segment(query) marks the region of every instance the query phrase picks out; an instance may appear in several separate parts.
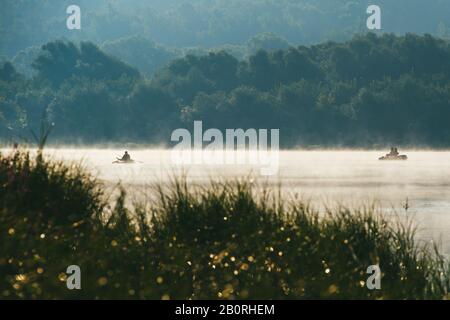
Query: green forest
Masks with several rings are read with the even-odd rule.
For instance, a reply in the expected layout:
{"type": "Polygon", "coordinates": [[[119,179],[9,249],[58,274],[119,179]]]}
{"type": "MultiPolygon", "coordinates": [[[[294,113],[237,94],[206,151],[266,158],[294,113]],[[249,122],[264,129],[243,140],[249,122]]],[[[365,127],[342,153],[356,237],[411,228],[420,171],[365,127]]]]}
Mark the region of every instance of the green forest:
{"type": "Polygon", "coordinates": [[[302,44],[308,45],[330,40],[342,41],[350,39],[352,35],[366,30],[366,10],[369,4],[378,4],[382,9],[382,32],[401,34],[408,32],[419,34],[429,33],[441,37],[448,37],[450,25],[450,2],[446,0],[277,0],[156,0],[149,1],[135,0],[41,0],[37,1],[23,0],[2,0],[2,9],[0,13],[0,54],[11,58],[21,50],[34,46],[39,46],[52,40],[63,37],[73,41],[91,41],[98,44],[137,35],[147,38],[168,47],[203,47],[208,48],[226,45],[241,45],[258,34],[271,32],[280,36],[295,46],[302,44]],[[74,32],[65,28],[66,8],[72,4],[80,5],[82,12],[82,29],[74,32]]]}
{"type": "Polygon", "coordinates": [[[292,47],[273,51],[260,50],[247,59],[239,60],[225,51],[211,52],[204,55],[190,55],[173,60],[150,78],[123,62],[107,54],[91,42],[82,42],[78,45],[68,41],[55,41],[47,43],[41,48],[42,52],[32,63],[35,73],[34,77],[28,78],[19,73],[10,62],[4,62],[0,68],[0,134],[3,139],[9,141],[29,136],[29,131],[38,128],[43,118],[54,124],[51,141],[65,143],[137,142],[147,144],[169,144],[171,130],[182,127],[190,128],[195,120],[202,120],[205,127],[226,128],[280,128],[281,147],[310,146],[333,146],[366,147],[389,145],[448,147],[450,143],[450,130],[448,124],[450,117],[450,42],[427,35],[421,36],[408,34],[404,36],[385,34],[380,36],[370,33],[342,43],[326,42],[317,45],[292,47]]]}
{"type": "Polygon", "coordinates": [[[427,33],[445,39],[450,39],[450,3],[446,0],[378,0],[374,3],[368,0],[156,0],[149,1],[135,0],[77,0],[75,4],[81,8],[81,30],[67,30],[66,25],[66,8],[74,3],[68,0],[2,0],[2,9],[0,13],[0,60],[11,61],[19,71],[29,77],[34,73],[30,63],[40,54],[40,46],[60,38],[75,42],[88,41],[95,43],[104,51],[139,69],[144,75],[149,76],[172,60],[190,54],[202,55],[210,51],[224,50],[239,59],[247,58],[259,49],[285,49],[290,46],[318,44],[327,41],[347,41],[357,34],[366,32],[367,8],[369,4],[378,4],[382,9],[382,29],[376,33],[393,33],[400,36],[409,33],[422,35],[427,33]]]}
{"type": "Polygon", "coordinates": [[[190,128],[195,120],[202,120],[205,127],[226,128],[280,128],[281,146],[285,148],[310,146],[329,147],[383,147],[392,145],[446,148],[450,145],[450,131],[445,123],[450,114],[449,94],[450,20],[450,2],[442,0],[377,0],[382,10],[382,30],[366,33],[367,7],[371,1],[333,0],[157,0],[149,2],[137,0],[80,0],[82,30],[68,30],[65,25],[66,9],[72,1],[46,0],[41,1],[3,0],[0,15],[0,141],[30,141],[30,131],[38,131],[43,119],[53,126],[49,143],[82,144],[111,142],[168,145],[171,132],[178,127],[190,128]]]}

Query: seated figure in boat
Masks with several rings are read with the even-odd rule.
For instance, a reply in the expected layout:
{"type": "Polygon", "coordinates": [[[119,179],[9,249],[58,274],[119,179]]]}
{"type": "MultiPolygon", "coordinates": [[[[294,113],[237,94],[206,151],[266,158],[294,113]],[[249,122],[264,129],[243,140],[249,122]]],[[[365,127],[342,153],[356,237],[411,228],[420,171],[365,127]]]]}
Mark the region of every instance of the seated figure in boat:
{"type": "Polygon", "coordinates": [[[125,152],[121,159],[118,160],[123,161],[127,162],[125,161],[129,161],[131,160],[131,156],[129,155],[127,151],[125,151],[125,152]]]}
{"type": "Polygon", "coordinates": [[[392,147],[390,153],[387,155],[395,157],[399,156],[399,153],[397,148],[396,147],[392,147]]]}

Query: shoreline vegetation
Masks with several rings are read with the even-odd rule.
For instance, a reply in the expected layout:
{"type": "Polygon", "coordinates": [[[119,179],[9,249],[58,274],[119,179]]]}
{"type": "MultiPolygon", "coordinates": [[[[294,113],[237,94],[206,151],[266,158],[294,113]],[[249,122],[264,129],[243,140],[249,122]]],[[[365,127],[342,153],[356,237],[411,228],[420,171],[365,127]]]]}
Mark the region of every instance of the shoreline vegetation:
{"type": "Polygon", "coordinates": [[[155,197],[146,203],[135,203],[132,209],[125,206],[127,194],[123,189],[113,205],[108,204],[105,188],[78,163],[65,163],[43,157],[40,151],[34,156],[24,149],[0,154],[0,299],[36,298],[42,299],[309,299],[450,299],[450,266],[437,248],[417,243],[414,238],[414,230],[410,224],[395,223],[379,214],[374,207],[351,209],[341,206],[331,207],[323,217],[306,203],[297,200],[285,201],[269,188],[262,192],[249,180],[213,182],[207,187],[194,187],[181,178],[175,178],[171,184],[154,186],[155,197]],[[68,265],[77,265],[81,267],[82,290],[68,290],[66,284],[68,265]],[[380,290],[369,290],[366,286],[368,266],[379,264],[382,274],[380,290]]]}

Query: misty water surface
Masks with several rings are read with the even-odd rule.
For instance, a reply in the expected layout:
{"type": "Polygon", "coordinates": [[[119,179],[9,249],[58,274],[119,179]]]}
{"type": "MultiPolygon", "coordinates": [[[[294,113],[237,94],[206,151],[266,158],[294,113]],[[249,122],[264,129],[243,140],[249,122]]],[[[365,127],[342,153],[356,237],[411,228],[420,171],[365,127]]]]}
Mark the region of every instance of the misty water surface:
{"type": "Polygon", "coordinates": [[[130,165],[111,164],[115,159],[123,154],[123,150],[105,149],[47,149],[45,153],[67,160],[83,160],[87,167],[103,181],[112,186],[120,181],[133,194],[137,195],[150,190],[149,186],[157,182],[167,182],[174,173],[187,172],[188,180],[195,183],[206,183],[212,178],[236,178],[251,175],[254,180],[266,182],[276,188],[281,183],[282,193],[307,199],[318,206],[332,205],[338,202],[350,206],[359,206],[376,201],[382,210],[389,213],[395,213],[403,217],[412,217],[419,227],[419,236],[421,240],[441,242],[443,250],[446,254],[450,254],[450,152],[410,151],[401,151],[409,156],[409,161],[379,161],[378,157],[384,155],[387,151],[280,151],[279,175],[268,177],[260,176],[258,167],[247,165],[194,165],[181,168],[171,164],[170,150],[129,150],[132,158],[141,162],[130,165]],[[407,202],[409,207],[408,212],[403,208],[407,202]]]}

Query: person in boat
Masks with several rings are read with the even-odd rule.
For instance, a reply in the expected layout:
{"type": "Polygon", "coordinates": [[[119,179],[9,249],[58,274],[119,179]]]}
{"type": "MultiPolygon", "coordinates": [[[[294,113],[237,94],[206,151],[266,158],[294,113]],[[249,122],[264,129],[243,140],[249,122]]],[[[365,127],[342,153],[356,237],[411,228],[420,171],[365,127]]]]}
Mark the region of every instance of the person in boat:
{"type": "Polygon", "coordinates": [[[390,153],[389,153],[384,156],[378,159],[381,160],[406,160],[409,158],[405,155],[400,155],[398,151],[398,148],[394,147],[391,147],[391,149],[390,153]]]}
{"type": "Polygon", "coordinates": [[[125,151],[125,152],[121,159],[119,159],[117,160],[124,161],[126,162],[131,160],[131,156],[129,155],[127,151],[125,151]]]}
{"type": "Polygon", "coordinates": [[[399,153],[397,148],[393,147],[392,147],[390,152],[389,155],[390,156],[396,157],[399,156],[399,153]]]}

